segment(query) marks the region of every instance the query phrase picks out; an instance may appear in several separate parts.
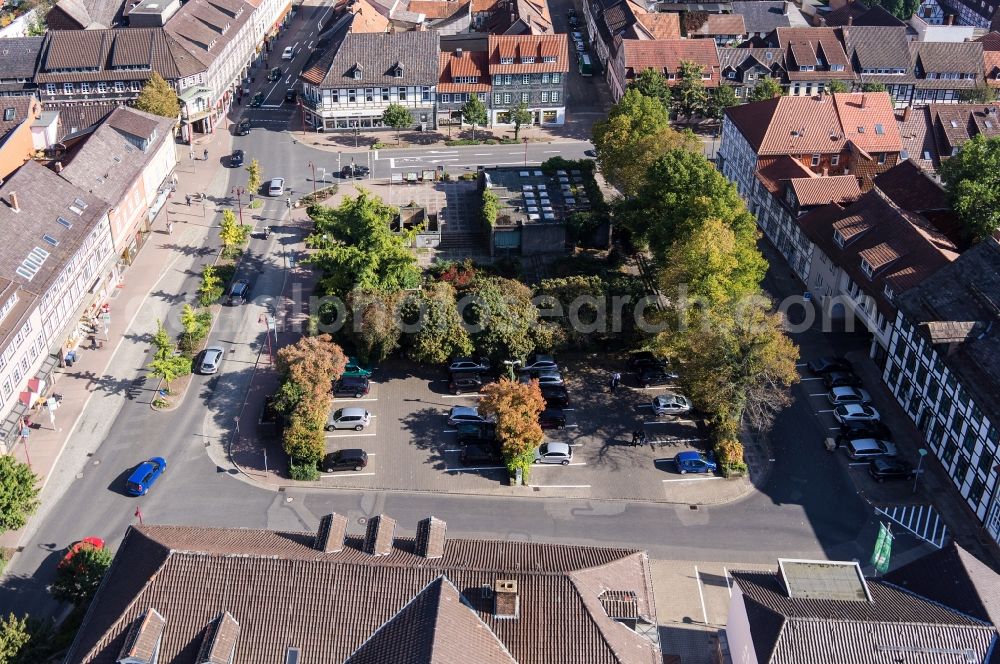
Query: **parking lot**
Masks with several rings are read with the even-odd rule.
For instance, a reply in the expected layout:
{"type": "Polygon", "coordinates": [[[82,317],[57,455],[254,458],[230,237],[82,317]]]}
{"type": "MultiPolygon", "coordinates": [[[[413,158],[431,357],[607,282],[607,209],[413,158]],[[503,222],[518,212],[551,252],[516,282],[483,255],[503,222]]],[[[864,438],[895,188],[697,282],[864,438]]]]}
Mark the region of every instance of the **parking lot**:
{"type": "MultiPolygon", "coordinates": [[[[529,479],[530,491],[556,496],[606,498],[708,504],[728,501],[745,494],[751,488],[748,479],[725,480],[715,475],[680,475],[672,464],[676,452],[707,447],[704,430],[693,418],[656,418],[651,407],[651,400],[671,387],[641,388],[623,366],[600,365],[592,358],[561,362],[572,402],[566,408],[565,428],[545,431],[545,440],[564,442],[573,448],[573,460],[567,465],[534,464],[529,479]],[[613,369],[622,372],[623,384],[610,394],[608,381],[613,369]],[[632,445],[632,433],[640,428],[646,432],[646,445],[632,445]]],[[[460,460],[462,449],[455,428],[448,425],[448,411],[454,406],[476,406],[478,394],[452,395],[444,368],[430,368],[393,361],[374,370],[369,394],[359,399],[344,397],[335,399],[334,407],[359,406],[371,412],[371,424],[360,432],[345,430],[326,432],[327,451],[361,447],[369,454],[369,465],[361,471],[345,471],[323,474],[321,481],[326,486],[466,493],[523,493],[528,489],[510,486],[505,466],[497,465],[463,466],[460,460]]]]}

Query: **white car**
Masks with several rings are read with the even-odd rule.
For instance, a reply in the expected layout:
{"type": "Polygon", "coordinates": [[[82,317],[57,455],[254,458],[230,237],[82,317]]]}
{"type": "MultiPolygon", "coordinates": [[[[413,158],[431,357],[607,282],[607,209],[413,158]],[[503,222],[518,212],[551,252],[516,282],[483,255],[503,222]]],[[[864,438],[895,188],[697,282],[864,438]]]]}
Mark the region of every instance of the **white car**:
{"type": "Polygon", "coordinates": [[[675,393],[668,392],[654,398],[651,404],[655,415],[660,416],[675,416],[685,414],[690,412],[692,408],[691,402],[686,396],[675,393]]]}
{"type": "Polygon", "coordinates": [[[282,60],[292,60],[294,57],[294,48],[290,46],[284,49],[282,55],[282,60]]]}
{"type": "Polygon", "coordinates": [[[217,346],[205,348],[199,370],[201,374],[209,375],[217,373],[222,359],[224,355],[224,349],[217,346]]]}
{"type": "Polygon", "coordinates": [[[834,416],[837,421],[842,424],[852,421],[880,421],[880,415],[876,409],[868,405],[856,403],[839,405],[834,411],[834,416]]]}
{"type": "Polygon", "coordinates": [[[361,431],[370,424],[371,418],[370,412],[363,408],[355,407],[349,407],[334,410],[329,416],[324,429],[328,431],[339,429],[353,429],[356,431],[361,431]]]}
{"type": "Polygon", "coordinates": [[[281,196],[284,192],[284,178],[274,178],[268,182],[268,196],[281,196]]]}
{"type": "Polygon", "coordinates": [[[568,444],[560,442],[551,442],[549,443],[544,443],[535,449],[534,458],[534,463],[539,463],[569,465],[573,457],[573,449],[568,444]]]}
{"type": "Polygon", "coordinates": [[[842,386],[833,388],[828,392],[827,397],[830,403],[835,406],[851,403],[857,403],[866,404],[872,401],[869,393],[865,390],[857,387],[842,386]]]}

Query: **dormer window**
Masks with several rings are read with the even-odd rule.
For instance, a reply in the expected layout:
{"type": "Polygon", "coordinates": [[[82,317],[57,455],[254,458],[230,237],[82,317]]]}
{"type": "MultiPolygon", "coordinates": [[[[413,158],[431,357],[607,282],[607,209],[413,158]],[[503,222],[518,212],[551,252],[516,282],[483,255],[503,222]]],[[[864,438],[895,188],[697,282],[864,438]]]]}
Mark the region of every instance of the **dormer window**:
{"type": "Polygon", "coordinates": [[[354,72],[353,73],[353,78],[356,80],[361,80],[362,78],[362,72],[360,68],[355,68],[354,72]]]}
{"type": "Polygon", "coordinates": [[[732,80],[736,79],[736,72],[734,71],[730,71],[728,72],[727,73],[727,79],[732,80]]]}
{"type": "Polygon", "coordinates": [[[521,63],[524,64],[534,64],[535,62],[535,57],[533,56],[522,56],[521,59],[521,63]]]}
{"type": "Polygon", "coordinates": [[[500,64],[505,64],[509,65],[514,64],[514,58],[512,57],[501,57],[500,60],[500,64]]]}
{"type": "Polygon", "coordinates": [[[894,297],[894,292],[890,286],[887,283],[884,288],[884,294],[886,298],[891,302],[894,297]]]}
{"type": "Polygon", "coordinates": [[[397,78],[403,78],[403,66],[397,62],[391,70],[392,77],[397,78]]]}
{"type": "Polygon", "coordinates": [[[843,235],[838,230],[834,230],[833,235],[833,240],[837,246],[843,248],[845,243],[845,239],[843,235]]]}
{"type": "Polygon", "coordinates": [[[544,56],[542,60],[545,63],[555,63],[557,59],[556,56],[544,56]]]}
{"type": "Polygon", "coordinates": [[[874,269],[871,265],[866,259],[862,258],[860,265],[861,269],[870,280],[874,276],[874,269]]]}

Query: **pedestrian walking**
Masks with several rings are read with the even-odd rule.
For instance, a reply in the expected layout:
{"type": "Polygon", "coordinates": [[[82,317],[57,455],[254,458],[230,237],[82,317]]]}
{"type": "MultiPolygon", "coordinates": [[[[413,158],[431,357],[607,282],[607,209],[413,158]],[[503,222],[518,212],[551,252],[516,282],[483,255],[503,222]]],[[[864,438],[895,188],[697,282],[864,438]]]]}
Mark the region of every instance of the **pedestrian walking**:
{"type": "Polygon", "coordinates": [[[191,194],[187,194],[186,197],[186,202],[188,206],[191,206],[192,197],[191,194]]]}
{"type": "Polygon", "coordinates": [[[632,435],[631,446],[635,446],[639,445],[641,438],[642,433],[641,430],[633,430],[632,435]]]}
{"type": "Polygon", "coordinates": [[[616,372],[611,375],[610,390],[613,393],[620,383],[621,377],[620,373],[616,372]]]}
{"type": "Polygon", "coordinates": [[[203,152],[204,160],[208,160],[209,153],[206,147],[203,152]]]}
{"type": "Polygon", "coordinates": [[[289,210],[292,207],[291,200],[290,196],[286,198],[286,206],[289,210]]]}
{"type": "MultiPolygon", "coordinates": [[[[647,441],[647,435],[644,429],[643,431],[640,432],[640,440],[639,442],[640,446],[644,445],[647,441]]],[[[649,442],[651,450],[655,448],[652,440],[650,438],[649,442]]]]}
{"type": "Polygon", "coordinates": [[[168,235],[172,235],[173,227],[172,221],[168,221],[166,226],[168,234],[168,235]]]}

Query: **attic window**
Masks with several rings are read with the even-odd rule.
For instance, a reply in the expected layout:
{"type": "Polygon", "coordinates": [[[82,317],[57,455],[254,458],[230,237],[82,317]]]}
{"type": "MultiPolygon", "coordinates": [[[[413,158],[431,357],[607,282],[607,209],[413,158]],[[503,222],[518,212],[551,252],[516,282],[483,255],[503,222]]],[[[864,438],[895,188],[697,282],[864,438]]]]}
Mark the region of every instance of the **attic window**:
{"type": "Polygon", "coordinates": [[[514,58],[512,57],[501,57],[500,60],[500,64],[514,64],[514,58]]]}
{"type": "Polygon", "coordinates": [[[354,72],[353,73],[353,78],[356,80],[361,80],[362,78],[362,72],[360,68],[355,68],[354,72]]]}
{"type": "Polygon", "coordinates": [[[72,223],[60,216],[57,220],[58,223],[68,229],[72,229],[72,223]]]}
{"type": "Polygon", "coordinates": [[[52,246],[58,246],[59,242],[57,239],[47,234],[43,235],[43,240],[52,246]]]}
{"type": "MultiPolygon", "coordinates": [[[[557,60],[556,56],[544,56],[541,60],[545,63],[555,63],[557,60]]],[[[1000,78],[1000,76],[997,77],[1000,78]]]]}
{"type": "Polygon", "coordinates": [[[833,240],[839,247],[843,248],[845,243],[845,239],[841,233],[837,230],[834,230],[833,235],[833,240]]]}
{"type": "Polygon", "coordinates": [[[877,135],[883,135],[885,134],[885,130],[883,125],[881,124],[875,124],[875,131],[877,135]]]}
{"type": "Polygon", "coordinates": [[[298,664],[300,660],[300,656],[301,652],[299,648],[290,647],[286,652],[286,664],[298,664]]]}
{"type": "Polygon", "coordinates": [[[524,64],[534,64],[535,62],[535,57],[533,56],[522,56],[521,59],[521,63],[524,64]]]}
{"type": "Polygon", "coordinates": [[[87,208],[87,203],[80,198],[75,198],[73,203],[69,207],[70,210],[79,215],[87,208]]]}
{"type": "Polygon", "coordinates": [[[401,64],[397,63],[394,67],[392,71],[392,76],[396,78],[402,78],[403,74],[403,68],[401,64]]]}
{"type": "Polygon", "coordinates": [[[958,128],[959,124],[957,121],[957,120],[952,119],[950,122],[951,126],[954,128],[958,128]]]}
{"type": "Polygon", "coordinates": [[[864,134],[865,132],[865,127],[863,126],[858,126],[857,128],[857,132],[860,134],[864,134]]]}
{"type": "Polygon", "coordinates": [[[888,300],[892,300],[894,296],[894,292],[891,287],[887,284],[886,284],[884,288],[884,294],[888,300]]]}
{"type": "Polygon", "coordinates": [[[14,120],[16,113],[15,108],[9,107],[4,110],[4,121],[10,121],[14,120]]]}
{"type": "Polygon", "coordinates": [[[860,266],[862,271],[870,278],[872,278],[874,273],[874,269],[870,263],[865,259],[861,258],[860,266]]]}

